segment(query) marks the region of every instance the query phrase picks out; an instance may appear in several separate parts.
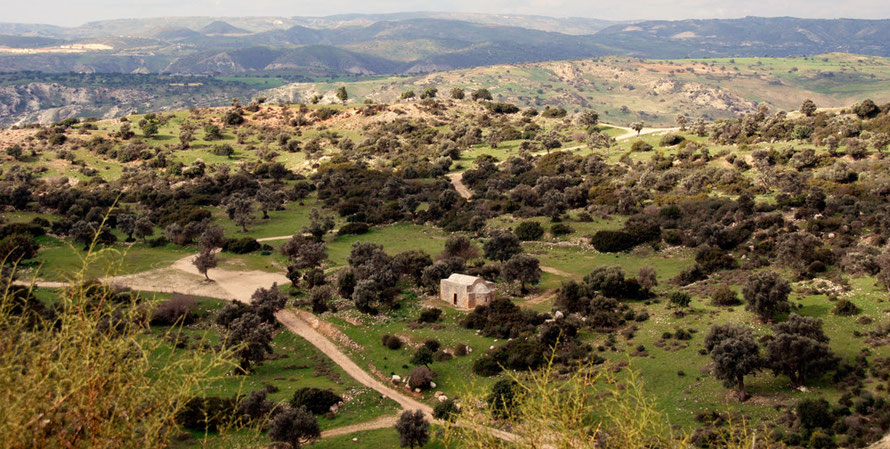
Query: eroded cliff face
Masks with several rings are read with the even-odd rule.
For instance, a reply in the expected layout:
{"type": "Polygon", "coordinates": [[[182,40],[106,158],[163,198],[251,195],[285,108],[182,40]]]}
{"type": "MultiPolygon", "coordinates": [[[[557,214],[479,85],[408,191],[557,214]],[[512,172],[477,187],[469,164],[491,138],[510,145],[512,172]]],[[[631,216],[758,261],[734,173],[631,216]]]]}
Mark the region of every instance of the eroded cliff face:
{"type": "Polygon", "coordinates": [[[54,83],[45,83],[35,82],[20,85],[0,87],[0,126],[5,127],[30,123],[49,123],[73,117],[95,116],[101,118],[111,118],[125,114],[142,103],[148,102],[153,99],[152,95],[134,88],[69,87],[54,83]]]}

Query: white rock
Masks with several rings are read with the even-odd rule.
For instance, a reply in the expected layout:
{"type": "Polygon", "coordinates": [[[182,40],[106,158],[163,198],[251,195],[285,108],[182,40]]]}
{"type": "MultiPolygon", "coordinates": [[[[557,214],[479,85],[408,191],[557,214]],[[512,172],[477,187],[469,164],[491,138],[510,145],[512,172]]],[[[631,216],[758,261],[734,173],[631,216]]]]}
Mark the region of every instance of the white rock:
{"type": "Polygon", "coordinates": [[[446,396],[443,394],[437,398],[439,402],[444,402],[448,400],[447,396],[446,396]]]}
{"type": "Polygon", "coordinates": [[[337,414],[339,410],[339,406],[337,404],[330,406],[330,412],[334,414],[337,414]]]}
{"type": "Polygon", "coordinates": [[[488,349],[492,350],[496,347],[493,345],[488,349]]]}
{"type": "Polygon", "coordinates": [[[421,389],[419,388],[415,388],[414,391],[416,393],[421,393],[421,389]]]}
{"type": "Polygon", "coordinates": [[[558,311],[554,314],[554,318],[556,319],[560,319],[564,318],[564,314],[560,311],[558,311]]]}
{"type": "Polygon", "coordinates": [[[430,388],[436,388],[436,386],[437,386],[435,382],[430,382],[430,388]]]}
{"type": "Polygon", "coordinates": [[[353,438],[352,439],[353,442],[357,442],[360,440],[356,437],[355,437],[353,438]]]}
{"type": "Polygon", "coordinates": [[[397,383],[401,381],[402,380],[401,376],[397,375],[393,375],[391,379],[393,383],[397,383]]]}

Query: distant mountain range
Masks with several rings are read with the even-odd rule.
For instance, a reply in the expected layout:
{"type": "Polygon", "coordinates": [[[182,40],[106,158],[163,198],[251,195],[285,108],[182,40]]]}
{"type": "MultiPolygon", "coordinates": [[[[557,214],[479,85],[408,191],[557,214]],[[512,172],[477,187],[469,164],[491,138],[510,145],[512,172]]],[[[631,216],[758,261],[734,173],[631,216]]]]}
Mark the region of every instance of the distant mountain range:
{"type": "Polygon", "coordinates": [[[890,20],[762,18],[635,22],[617,23],[594,19],[450,13],[404,13],[400,14],[278,18],[272,17],[227,18],[197,17],[114,20],[88,23],[78,27],[67,28],[48,25],[0,24],[0,71],[156,73],[200,75],[235,75],[285,71],[311,78],[350,75],[414,74],[500,64],[511,64],[619,55],[651,58],[781,56],[842,52],[882,56],[890,56],[890,20]]]}
{"type": "Polygon", "coordinates": [[[763,18],[753,17],[725,20],[647,21],[632,23],[617,23],[594,19],[450,13],[403,13],[399,14],[277,18],[271,17],[223,18],[203,17],[132,19],[93,22],[70,28],[47,25],[0,23],[0,70],[7,71],[154,73],[220,75],[232,75],[287,71],[310,78],[350,75],[414,74],[498,64],[509,64],[618,55],[658,58],[819,54],[834,51],[884,56],[890,55],[890,45],[885,37],[890,33],[890,20],[763,18]]]}

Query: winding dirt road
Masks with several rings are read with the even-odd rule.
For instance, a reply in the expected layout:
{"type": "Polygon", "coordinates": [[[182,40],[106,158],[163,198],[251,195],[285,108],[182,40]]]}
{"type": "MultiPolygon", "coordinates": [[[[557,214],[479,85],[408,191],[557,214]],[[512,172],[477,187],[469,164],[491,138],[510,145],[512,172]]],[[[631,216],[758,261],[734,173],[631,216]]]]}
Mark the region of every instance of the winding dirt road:
{"type": "MultiPolygon", "coordinates": [[[[268,288],[275,283],[283,284],[289,281],[283,274],[258,271],[235,271],[215,268],[209,272],[213,282],[206,282],[192,263],[194,254],[175,261],[169,268],[152,270],[137,274],[104,278],[104,282],[137,290],[167,293],[184,293],[249,303],[253,292],[259,288],[268,288]]],[[[403,410],[420,410],[432,421],[432,407],[413,398],[385,384],[360,367],[317,329],[322,322],[309,312],[301,311],[296,312],[286,309],[276,313],[277,320],[291,332],[311,343],[359,383],[396,402],[403,410]]],[[[367,430],[391,427],[397,418],[393,416],[384,416],[368,422],[323,431],[322,438],[367,430]]],[[[34,280],[16,283],[47,288],[64,288],[68,283],[34,280]]],[[[487,429],[491,434],[508,441],[516,441],[515,435],[493,429],[487,429]]]]}

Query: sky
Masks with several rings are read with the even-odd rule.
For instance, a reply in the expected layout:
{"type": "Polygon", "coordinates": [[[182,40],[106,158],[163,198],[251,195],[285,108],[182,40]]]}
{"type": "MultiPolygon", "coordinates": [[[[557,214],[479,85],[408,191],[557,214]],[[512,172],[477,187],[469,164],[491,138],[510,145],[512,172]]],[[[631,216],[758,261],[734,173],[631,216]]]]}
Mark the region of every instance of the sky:
{"type": "Polygon", "coordinates": [[[890,18],[890,1],[886,0],[582,0],[401,0],[330,0],[320,1],[288,0],[37,0],[24,1],[4,0],[0,22],[41,23],[72,26],[95,20],[176,16],[317,16],[352,13],[385,13],[413,11],[437,11],[541,15],[557,17],[585,17],[616,20],[633,20],[705,18],[733,18],[751,15],[762,16],[787,16],[817,18],[890,18]]]}

